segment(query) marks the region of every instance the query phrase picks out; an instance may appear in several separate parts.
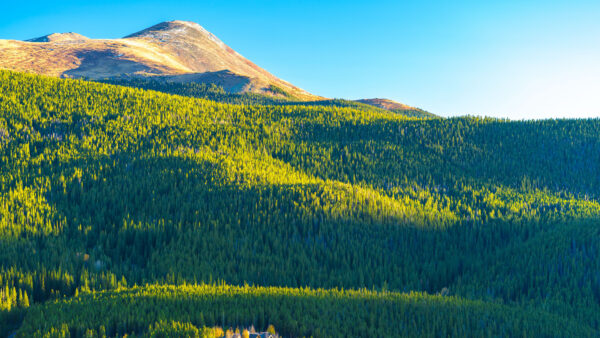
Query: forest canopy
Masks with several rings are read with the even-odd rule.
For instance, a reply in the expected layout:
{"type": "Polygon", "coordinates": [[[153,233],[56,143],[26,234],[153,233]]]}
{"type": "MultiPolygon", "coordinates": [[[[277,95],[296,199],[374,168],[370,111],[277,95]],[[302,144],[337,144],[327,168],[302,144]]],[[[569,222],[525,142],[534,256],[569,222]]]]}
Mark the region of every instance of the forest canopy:
{"type": "Polygon", "coordinates": [[[599,336],[600,327],[600,119],[513,121],[477,117],[445,118],[417,118],[362,105],[329,102],[283,104],[261,99],[224,99],[217,88],[198,90],[195,94],[165,93],[131,83],[127,86],[39,76],[1,70],[0,75],[0,335],[103,336],[141,335],[149,335],[159,329],[201,333],[217,326],[266,328],[272,324],[284,336],[378,335],[383,336],[489,335],[494,336],[599,336]]]}

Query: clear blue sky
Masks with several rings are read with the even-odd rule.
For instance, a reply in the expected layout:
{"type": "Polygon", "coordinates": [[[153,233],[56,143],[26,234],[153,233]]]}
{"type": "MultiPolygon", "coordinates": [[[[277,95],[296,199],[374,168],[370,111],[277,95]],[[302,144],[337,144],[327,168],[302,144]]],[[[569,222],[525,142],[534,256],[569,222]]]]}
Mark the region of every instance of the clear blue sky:
{"type": "Polygon", "coordinates": [[[92,38],[118,38],[165,20],[187,20],[199,23],[237,51],[270,72],[311,92],[325,96],[353,99],[377,97],[389,98],[445,116],[471,114],[514,118],[571,117],[600,117],[600,1],[363,1],[291,0],[269,1],[93,1],[33,1],[19,3],[4,1],[0,15],[0,39],[26,39],[54,32],[74,31],[92,38]]]}

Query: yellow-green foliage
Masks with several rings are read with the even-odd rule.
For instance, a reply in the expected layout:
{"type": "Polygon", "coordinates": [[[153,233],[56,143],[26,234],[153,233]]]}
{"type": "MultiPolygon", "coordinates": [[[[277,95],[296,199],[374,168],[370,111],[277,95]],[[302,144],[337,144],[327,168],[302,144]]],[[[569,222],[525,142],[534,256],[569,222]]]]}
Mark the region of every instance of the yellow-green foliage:
{"type": "Polygon", "coordinates": [[[17,337],[31,337],[42,336],[55,328],[66,326],[76,336],[103,326],[110,337],[133,333],[154,336],[182,337],[209,336],[215,329],[205,328],[217,325],[257,324],[260,329],[279,332],[284,335],[326,337],[407,336],[553,336],[560,332],[568,332],[572,336],[592,336],[597,332],[575,321],[571,321],[541,311],[470,300],[451,296],[438,296],[415,293],[377,292],[364,289],[356,290],[261,287],[218,285],[172,285],[150,285],[106,292],[84,294],[67,300],[59,300],[35,307],[29,311],[17,337]]]}

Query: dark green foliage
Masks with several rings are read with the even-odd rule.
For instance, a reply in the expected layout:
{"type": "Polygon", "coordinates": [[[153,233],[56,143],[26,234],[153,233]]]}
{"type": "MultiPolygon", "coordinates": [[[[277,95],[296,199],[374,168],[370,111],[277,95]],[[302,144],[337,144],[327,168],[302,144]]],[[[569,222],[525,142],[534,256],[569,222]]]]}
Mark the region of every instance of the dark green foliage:
{"type": "MultiPolygon", "coordinates": [[[[472,310],[461,312],[453,303],[446,307],[446,298],[421,295],[430,324],[412,317],[406,320],[413,333],[432,335],[438,329],[456,336],[473,329],[473,334],[514,335],[597,335],[600,324],[600,225],[600,120],[556,120],[513,122],[472,117],[448,119],[414,119],[372,107],[333,101],[329,104],[232,104],[98,83],[55,79],[0,70],[0,335],[13,331],[25,314],[24,336],[41,328],[38,315],[61,316],[42,331],[84,335],[87,329],[127,332],[171,329],[170,323],[184,331],[222,325],[217,318],[203,322],[173,315],[145,317],[131,307],[118,324],[103,322],[104,296],[114,300],[144,291],[123,287],[150,283],[158,295],[166,291],[159,285],[221,281],[234,285],[278,286],[296,289],[263,289],[248,300],[248,312],[222,305],[231,326],[268,325],[257,317],[273,302],[291,303],[302,287],[368,289],[450,295],[451,300],[472,310]],[[72,326],[82,315],[98,321],[72,326]],[[547,322],[557,323],[550,333],[538,327],[547,322]],[[92,304],[88,312],[77,311],[76,304],[92,304]],[[573,321],[581,325],[579,332],[571,331],[573,321]],[[99,294],[93,291],[118,290],[99,294]],[[101,295],[97,303],[91,295],[101,295]]],[[[303,307],[279,308],[275,327],[284,334],[328,336],[335,324],[341,332],[391,333],[390,322],[403,307],[383,293],[373,297],[373,318],[363,313],[337,315],[338,305],[359,306],[370,293],[363,290],[338,296],[334,290],[316,304],[334,318],[322,323],[303,307]],[[365,327],[351,328],[354,318],[365,327]]],[[[195,88],[206,97],[230,95],[215,87],[195,88]]],[[[192,312],[205,314],[211,303],[200,299],[192,312]]],[[[232,296],[210,298],[217,304],[230,304],[232,296]]],[[[142,307],[151,309],[153,303],[131,295],[142,307]]]]}
{"type": "Polygon", "coordinates": [[[286,98],[293,98],[291,95],[281,88],[275,85],[271,84],[269,87],[269,91],[275,94],[282,96],[286,98]]]}
{"type": "MultiPolygon", "coordinates": [[[[314,101],[298,101],[282,89],[276,86],[271,86],[269,91],[280,95],[275,97],[251,93],[246,93],[240,94],[227,92],[221,87],[214,84],[198,83],[182,83],[166,82],[149,79],[139,78],[116,78],[101,80],[98,82],[157,91],[165,93],[197,98],[201,98],[224,103],[254,105],[291,105],[351,108],[367,112],[371,112],[386,113],[386,110],[359,102],[340,99],[334,99],[314,101]]],[[[419,109],[408,109],[406,110],[394,110],[395,113],[405,116],[421,118],[425,117],[434,118],[437,116],[419,109]]]]}
{"type": "Polygon", "coordinates": [[[425,118],[437,118],[438,116],[434,114],[418,108],[414,108],[410,109],[396,109],[390,110],[396,113],[410,117],[425,118]]]}
{"type": "MultiPolygon", "coordinates": [[[[110,79],[98,80],[98,82],[130,87],[157,91],[170,94],[190,97],[201,98],[224,103],[253,105],[278,104],[288,103],[289,99],[285,96],[275,97],[251,93],[246,93],[240,94],[227,92],[221,87],[214,84],[200,83],[185,83],[167,82],[141,78],[114,78],[110,79]]],[[[283,92],[279,87],[273,86],[272,91],[277,94],[277,89],[283,92]]]]}

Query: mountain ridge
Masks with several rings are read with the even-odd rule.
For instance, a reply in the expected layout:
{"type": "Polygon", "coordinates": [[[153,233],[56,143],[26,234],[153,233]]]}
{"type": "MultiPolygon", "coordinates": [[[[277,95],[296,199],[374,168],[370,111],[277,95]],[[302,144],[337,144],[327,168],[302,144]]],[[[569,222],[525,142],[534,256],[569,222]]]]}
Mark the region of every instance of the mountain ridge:
{"type": "Polygon", "coordinates": [[[371,99],[364,99],[354,100],[357,102],[369,105],[390,111],[400,113],[411,116],[420,117],[436,117],[436,115],[419,108],[411,106],[388,99],[382,98],[373,98],[371,99]]]}
{"type": "Polygon", "coordinates": [[[72,41],[85,40],[89,40],[89,38],[77,33],[73,32],[67,32],[65,33],[53,33],[36,38],[25,40],[27,42],[35,42],[39,43],[50,42],[57,42],[72,41]]]}
{"type": "Polygon", "coordinates": [[[90,39],[76,33],[55,33],[24,41],[12,40],[0,40],[0,68],[60,77],[99,79],[120,77],[124,75],[140,77],[150,77],[175,82],[198,81],[211,79],[207,75],[227,71],[227,76],[220,79],[224,88],[233,92],[251,92],[274,96],[282,96],[281,92],[301,100],[313,100],[321,98],[278,78],[245,58],[197,23],[176,20],[163,22],[119,39],[90,39]]]}
{"type": "MultiPolygon", "coordinates": [[[[117,39],[92,39],[74,32],[54,33],[23,41],[15,40],[0,40],[0,68],[64,78],[84,78],[94,80],[119,79],[129,80],[137,78],[156,80],[163,83],[182,83],[215,84],[229,93],[254,93],[281,99],[296,101],[322,101],[328,98],[313,94],[275,76],[244,57],[202,26],[190,21],[173,20],[160,23],[117,39]]],[[[386,99],[363,99],[356,102],[395,112],[417,117],[431,117],[436,116],[423,110],[386,99]]]]}

